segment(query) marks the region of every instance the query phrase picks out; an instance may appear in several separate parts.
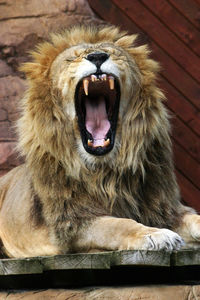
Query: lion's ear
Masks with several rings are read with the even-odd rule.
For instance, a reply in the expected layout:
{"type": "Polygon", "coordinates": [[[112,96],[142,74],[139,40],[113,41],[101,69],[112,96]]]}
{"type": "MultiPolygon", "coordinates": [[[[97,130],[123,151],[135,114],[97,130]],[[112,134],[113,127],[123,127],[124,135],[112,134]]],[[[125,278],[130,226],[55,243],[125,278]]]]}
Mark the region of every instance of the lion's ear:
{"type": "Polygon", "coordinates": [[[54,60],[65,47],[66,49],[66,43],[60,43],[60,45],[54,45],[53,41],[49,41],[51,42],[45,42],[41,43],[37,46],[35,51],[32,51],[29,53],[32,59],[32,62],[28,62],[23,64],[19,69],[21,71],[25,73],[27,78],[31,80],[39,80],[43,79],[47,76],[52,63],[54,60]]]}
{"type": "Polygon", "coordinates": [[[119,38],[115,43],[117,46],[123,47],[121,48],[126,48],[133,47],[134,44],[138,37],[138,35],[136,34],[132,35],[125,35],[119,38]]]}

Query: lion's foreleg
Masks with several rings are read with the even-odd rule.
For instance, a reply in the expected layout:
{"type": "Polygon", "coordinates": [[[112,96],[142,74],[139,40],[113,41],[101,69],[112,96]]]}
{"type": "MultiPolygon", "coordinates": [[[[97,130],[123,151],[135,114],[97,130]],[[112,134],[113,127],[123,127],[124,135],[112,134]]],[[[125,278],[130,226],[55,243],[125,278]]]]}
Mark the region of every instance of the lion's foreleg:
{"type": "Polygon", "coordinates": [[[183,217],[182,219],[179,227],[174,230],[183,238],[185,242],[187,247],[191,247],[189,246],[196,247],[200,247],[200,216],[196,214],[188,213],[186,213],[183,217]]]}
{"type": "Polygon", "coordinates": [[[145,226],[135,221],[130,219],[109,217],[98,217],[87,226],[81,230],[77,233],[77,237],[74,245],[77,251],[91,251],[92,249],[107,250],[112,250],[133,249],[131,250],[144,249],[144,250],[151,249],[157,250],[162,249],[167,249],[169,250],[178,249],[182,246],[183,242],[179,235],[167,229],[161,229],[150,227],[145,226]]]}

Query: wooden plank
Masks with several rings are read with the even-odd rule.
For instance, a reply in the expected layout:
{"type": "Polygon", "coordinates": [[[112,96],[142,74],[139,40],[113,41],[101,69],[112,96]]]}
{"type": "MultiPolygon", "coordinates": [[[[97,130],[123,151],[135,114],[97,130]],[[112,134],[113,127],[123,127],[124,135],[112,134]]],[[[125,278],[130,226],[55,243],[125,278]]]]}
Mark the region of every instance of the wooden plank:
{"type": "Polygon", "coordinates": [[[199,110],[200,108],[200,85],[196,82],[169,56],[159,47],[154,43],[152,41],[151,46],[151,47],[153,51],[152,55],[154,59],[155,59],[161,63],[163,77],[183,95],[190,102],[199,110]]]}
{"type": "Polygon", "coordinates": [[[198,189],[200,186],[200,180],[199,182],[200,174],[200,164],[196,164],[198,163],[186,152],[183,149],[178,143],[174,143],[173,145],[175,158],[175,164],[178,169],[183,173],[186,178],[188,178],[198,189]]]}
{"type": "Polygon", "coordinates": [[[131,33],[139,34],[138,35],[137,43],[138,45],[142,45],[148,43],[149,43],[149,39],[148,35],[144,33],[141,29],[128,18],[123,14],[121,12],[115,5],[113,5],[112,1],[108,0],[98,1],[100,0],[88,0],[89,3],[92,8],[98,16],[106,21],[111,24],[113,24],[119,27],[123,30],[127,30],[131,33]]]}
{"type": "Polygon", "coordinates": [[[76,254],[62,255],[52,256],[41,258],[41,262],[45,271],[48,270],[58,270],[85,269],[110,269],[111,252],[101,252],[103,253],[83,254],[76,254]]]}
{"type": "Polygon", "coordinates": [[[168,81],[163,78],[164,79],[160,81],[160,86],[161,88],[164,92],[167,98],[166,106],[171,110],[172,110],[175,115],[180,117],[181,120],[197,134],[200,136],[200,112],[189,102],[187,100],[183,95],[179,93],[175,87],[171,85],[168,81]]]}
{"type": "Polygon", "coordinates": [[[154,14],[158,17],[161,22],[162,22],[168,27],[193,51],[199,56],[200,54],[200,32],[181,14],[180,14],[178,10],[167,1],[165,0],[142,0],[142,3],[154,14]]]}
{"type": "MultiPolygon", "coordinates": [[[[167,55],[164,51],[153,42],[151,42],[151,47],[153,51],[153,57],[162,63],[163,70],[163,75],[166,80],[175,87],[178,88],[179,92],[187,98],[200,110],[200,103],[199,99],[200,95],[200,87],[180,66],[176,64],[172,58],[167,55]]],[[[109,0],[89,0],[90,5],[99,16],[108,22],[112,22],[114,24],[118,26],[120,24],[123,29],[128,29],[132,33],[136,33],[142,30],[133,22],[115,5],[109,0]],[[123,24],[119,21],[123,20],[123,24]]]]}
{"type": "Polygon", "coordinates": [[[192,118],[188,123],[188,124],[196,133],[198,132],[199,134],[200,126],[200,112],[197,112],[196,114],[197,118],[192,118]]]}
{"type": "Polygon", "coordinates": [[[198,250],[194,250],[188,249],[190,250],[183,250],[172,253],[171,258],[171,266],[187,266],[200,265],[200,251],[198,250]]]}
{"type": "Polygon", "coordinates": [[[6,275],[25,274],[39,274],[43,272],[43,267],[41,263],[39,258],[27,258],[25,259],[4,259],[0,260],[0,275],[6,275]]]}
{"type": "Polygon", "coordinates": [[[116,252],[114,257],[114,261],[112,261],[112,266],[135,266],[133,265],[142,266],[170,266],[170,256],[171,252],[167,251],[155,251],[135,250],[136,251],[128,250],[127,251],[123,250],[125,251],[120,251],[116,252]]]}
{"type": "Polygon", "coordinates": [[[146,32],[150,35],[153,40],[172,57],[194,78],[200,82],[200,71],[199,73],[200,58],[195,54],[182,42],[170,31],[148,10],[146,8],[139,0],[124,0],[123,2],[120,0],[111,0],[123,11],[139,26],[146,32]]]}
{"type": "Polygon", "coordinates": [[[127,265],[150,266],[170,266],[170,252],[164,251],[146,251],[142,250],[138,251],[116,251],[104,252],[89,254],[76,254],[53,256],[41,258],[41,262],[45,271],[50,270],[57,270],[86,269],[110,269],[111,266],[127,265]]]}
{"type": "Polygon", "coordinates": [[[199,5],[196,1],[192,0],[168,0],[171,4],[179,10],[192,24],[196,26],[197,29],[200,29],[200,10],[199,5]]]}
{"type": "Polygon", "coordinates": [[[200,213],[200,190],[195,187],[179,170],[176,170],[176,175],[179,186],[181,191],[181,195],[183,200],[186,205],[194,208],[197,212],[198,213],[200,213]]]}
{"type": "Polygon", "coordinates": [[[200,164],[200,141],[199,137],[190,130],[180,119],[176,118],[172,118],[171,120],[172,126],[172,133],[175,140],[177,142],[187,151],[192,158],[196,160],[196,164],[197,166],[199,162],[200,164]]]}

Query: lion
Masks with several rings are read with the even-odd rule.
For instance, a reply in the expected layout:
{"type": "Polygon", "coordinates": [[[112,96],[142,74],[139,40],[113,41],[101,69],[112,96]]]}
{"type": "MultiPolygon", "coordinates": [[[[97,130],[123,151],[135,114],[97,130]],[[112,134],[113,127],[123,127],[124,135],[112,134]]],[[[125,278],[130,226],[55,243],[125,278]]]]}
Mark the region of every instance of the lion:
{"type": "Polygon", "coordinates": [[[188,247],[198,247],[200,239],[200,218],[193,209],[185,206],[181,203],[179,190],[174,172],[173,159],[170,135],[169,115],[164,105],[165,96],[157,85],[157,79],[160,68],[158,63],[150,58],[150,51],[146,45],[136,46],[136,35],[130,35],[113,26],[96,27],[92,26],[76,26],[60,33],[52,34],[49,40],[40,44],[32,54],[32,61],[24,64],[22,68],[27,78],[27,90],[21,102],[21,115],[17,123],[18,143],[17,149],[25,159],[25,163],[8,172],[0,181],[0,224],[1,252],[7,257],[25,257],[83,252],[119,250],[178,250],[184,245],[188,247]]]}

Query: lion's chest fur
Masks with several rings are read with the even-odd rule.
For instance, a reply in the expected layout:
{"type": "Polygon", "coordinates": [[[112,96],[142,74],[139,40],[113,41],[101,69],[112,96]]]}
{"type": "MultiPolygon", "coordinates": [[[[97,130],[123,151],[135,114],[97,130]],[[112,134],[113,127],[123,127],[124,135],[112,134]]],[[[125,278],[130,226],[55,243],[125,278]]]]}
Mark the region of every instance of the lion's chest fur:
{"type": "MultiPolygon", "coordinates": [[[[155,203],[155,199],[147,196],[148,190],[150,194],[151,192],[148,187],[148,184],[139,180],[138,174],[133,174],[130,170],[120,174],[107,167],[103,168],[102,167],[94,171],[83,171],[77,179],[72,178],[66,175],[63,169],[57,173],[51,176],[51,180],[45,183],[46,187],[41,188],[44,184],[40,182],[40,188],[38,185],[38,180],[35,185],[36,193],[40,190],[39,197],[42,205],[37,207],[43,212],[44,222],[60,235],[65,236],[65,240],[69,238],[77,229],[77,227],[95,217],[107,215],[135,220],[146,225],[161,227],[172,227],[168,220],[168,216],[165,211],[174,211],[171,206],[167,204],[160,206],[160,202],[155,203]]],[[[41,212],[37,215],[41,216],[41,212]]]]}

